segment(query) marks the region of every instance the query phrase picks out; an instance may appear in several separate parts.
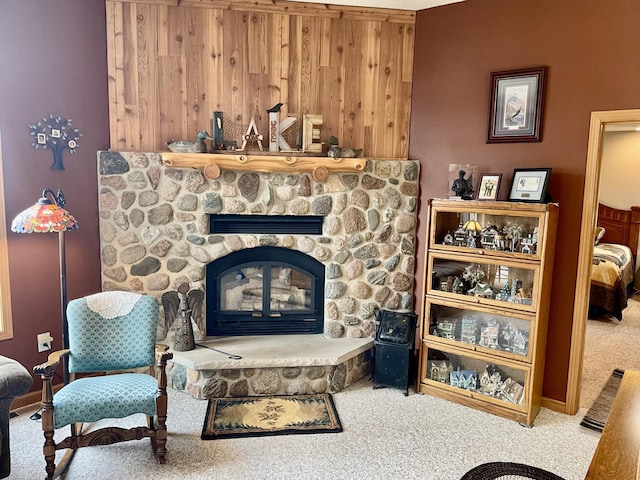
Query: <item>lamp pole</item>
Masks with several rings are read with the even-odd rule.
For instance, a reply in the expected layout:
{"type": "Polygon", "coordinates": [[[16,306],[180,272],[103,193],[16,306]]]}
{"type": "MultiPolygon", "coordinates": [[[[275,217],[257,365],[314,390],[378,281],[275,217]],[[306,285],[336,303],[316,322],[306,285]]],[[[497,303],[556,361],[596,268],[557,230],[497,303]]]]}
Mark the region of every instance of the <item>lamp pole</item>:
{"type": "MultiPolygon", "coordinates": [[[[42,233],[57,232],[59,236],[60,287],[61,297],[62,343],[62,349],[69,349],[68,328],[66,309],[67,302],[66,279],[66,252],[64,231],[77,229],[78,225],[75,218],[64,208],[66,200],[61,190],[56,193],[49,189],[44,189],[41,197],[35,205],[23,211],[14,218],[11,228],[16,233],[42,233]]],[[[62,360],[63,370],[63,381],[65,385],[69,383],[68,359],[65,355],[62,360]]]]}
{"type": "MultiPolygon", "coordinates": [[[[62,348],[65,349],[69,348],[68,329],[68,324],[66,310],[67,301],[66,278],[66,257],[65,238],[64,231],[59,231],[59,250],[60,272],[61,305],[62,333],[62,348]]],[[[68,356],[63,356],[63,384],[67,385],[69,381],[68,356]]]]}

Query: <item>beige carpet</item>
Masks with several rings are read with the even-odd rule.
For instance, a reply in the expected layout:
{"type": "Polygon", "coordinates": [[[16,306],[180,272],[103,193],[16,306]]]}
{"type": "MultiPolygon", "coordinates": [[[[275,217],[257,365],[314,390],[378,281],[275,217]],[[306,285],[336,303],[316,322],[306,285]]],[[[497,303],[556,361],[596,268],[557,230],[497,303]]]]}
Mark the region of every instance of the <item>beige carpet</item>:
{"type": "MultiPolygon", "coordinates": [[[[406,398],[401,390],[387,388],[373,389],[370,381],[363,380],[332,396],[343,427],[343,433],[310,435],[285,435],[201,441],[200,436],[208,402],[195,400],[184,394],[169,389],[167,465],[156,465],[147,440],[115,445],[83,448],[75,456],[66,480],[119,480],[152,478],[156,480],[258,480],[262,479],[299,480],[372,478],[387,479],[456,480],[473,467],[491,461],[519,462],[547,469],[568,480],[583,480],[598,440],[596,436],[586,433],[579,423],[585,411],[569,416],[543,409],[531,429],[517,423],[427,395],[411,394],[406,398]]],[[[11,420],[11,442],[14,461],[12,479],[29,480],[44,478],[43,439],[40,424],[23,415],[11,420]]]]}
{"type": "Polygon", "coordinates": [[[640,295],[635,294],[629,300],[627,308],[623,312],[623,320],[619,321],[613,317],[605,317],[587,320],[583,372],[580,400],[580,408],[587,408],[591,406],[606,383],[612,371],[617,368],[622,369],[640,370],[640,326],[640,295]]]}

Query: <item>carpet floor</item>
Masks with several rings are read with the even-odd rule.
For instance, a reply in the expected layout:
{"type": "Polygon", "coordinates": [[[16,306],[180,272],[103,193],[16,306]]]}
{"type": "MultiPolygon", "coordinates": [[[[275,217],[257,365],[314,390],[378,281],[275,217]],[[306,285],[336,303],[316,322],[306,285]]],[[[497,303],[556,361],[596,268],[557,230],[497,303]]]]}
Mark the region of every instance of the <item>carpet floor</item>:
{"type": "MultiPolygon", "coordinates": [[[[578,425],[586,409],[574,417],[542,409],[532,428],[526,428],[515,422],[434,397],[387,388],[373,389],[372,382],[364,379],[332,396],[344,430],[340,434],[288,435],[223,439],[203,442],[200,437],[208,403],[169,389],[168,417],[167,464],[156,464],[147,439],[114,445],[82,448],[77,452],[65,480],[100,480],[152,478],[156,480],[260,480],[264,479],[305,480],[369,478],[385,479],[459,480],[465,472],[478,465],[494,461],[517,462],[544,468],[568,480],[584,479],[599,438],[578,425]]],[[[11,419],[12,479],[25,480],[44,478],[43,437],[40,423],[29,419],[27,414],[11,419]]],[[[123,427],[145,419],[130,417],[117,421],[123,427]]],[[[69,431],[65,429],[56,433],[56,440],[69,431]]]]}
{"type": "Polygon", "coordinates": [[[625,370],[640,370],[640,351],[637,347],[640,339],[640,295],[635,294],[629,298],[627,309],[623,310],[623,320],[619,321],[613,317],[605,317],[587,320],[580,401],[580,407],[587,409],[593,404],[607,382],[612,371],[617,368],[625,370]]]}

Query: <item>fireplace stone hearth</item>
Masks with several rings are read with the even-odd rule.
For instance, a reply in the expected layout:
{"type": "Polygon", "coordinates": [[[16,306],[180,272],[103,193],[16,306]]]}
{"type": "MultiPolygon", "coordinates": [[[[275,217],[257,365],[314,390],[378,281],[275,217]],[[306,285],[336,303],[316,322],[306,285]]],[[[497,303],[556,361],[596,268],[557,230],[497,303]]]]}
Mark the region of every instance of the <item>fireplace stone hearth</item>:
{"type": "Polygon", "coordinates": [[[174,352],[173,362],[168,366],[168,375],[172,387],[187,392],[195,398],[202,399],[218,397],[235,397],[269,395],[287,395],[337,392],[371,373],[373,339],[366,338],[329,339],[321,335],[275,335],[232,337],[208,337],[207,341],[200,342],[194,351],[174,352]]]}
{"type": "MultiPolygon", "coordinates": [[[[316,181],[308,174],[223,171],[217,180],[209,180],[199,170],[164,167],[159,153],[98,151],[99,211],[103,290],[126,290],[159,296],[185,282],[193,289],[206,290],[206,268],[209,263],[230,253],[261,246],[279,247],[305,253],[325,266],[325,282],[323,306],[324,332],[316,335],[326,341],[361,340],[366,347],[364,352],[355,348],[326,366],[328,371],[345,371],[345,378],[366,375],[375,328],[375,314],[378,309],[412,310],[417,215],[419,165],[417,161],[368,160],[364,171],[358,173],[330,174],[325,182],[316,181]],[[321,234],[209,233],[209,214],[227,215],[320,216],[324,218],[321,234]]],[[[300,375],[307,375],[307,359],[301,358],[298,366],[271,366],[234,368],[199,369],[186,357],[175,359],[169,381],[171,385],[201,398],[213,395],[234,396],[233,389],[244,390],[232,382],[227,382],[227,392],[206,382],[212,379],[238,375],[247,380],[267,371],[275,372],[283,385],[291,385],[287,378],[301,369],[300,375]]],[[[157,339],[169,342],[170,328],[162,313],[157,339]]],[[[206,318],[200,318],[196,327],[200,343],[206,340],[206,318]]],[[[285,357],[291,343],[284,339],[279,350],[285,357]]]]}

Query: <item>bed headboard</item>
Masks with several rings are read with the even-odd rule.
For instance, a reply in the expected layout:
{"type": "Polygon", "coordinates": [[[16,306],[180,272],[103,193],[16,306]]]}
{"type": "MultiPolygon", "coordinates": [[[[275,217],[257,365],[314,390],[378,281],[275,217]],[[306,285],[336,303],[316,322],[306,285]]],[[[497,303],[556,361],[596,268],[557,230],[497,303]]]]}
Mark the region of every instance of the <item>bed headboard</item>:
{"type": "Polygon", "coordinates": [[[599,203],[598,210],[598,226],[605,228],[605,234],[600,242],[623,244],[629,246],[634,255],[637,254],[640,230],[640,206],[633,206],[628,210],[615,209],[599,203]]]}

